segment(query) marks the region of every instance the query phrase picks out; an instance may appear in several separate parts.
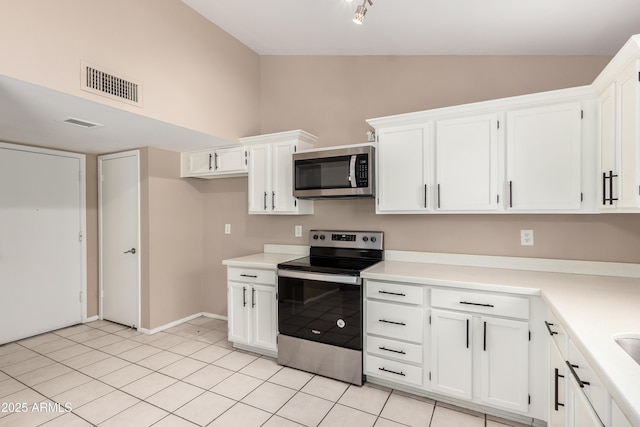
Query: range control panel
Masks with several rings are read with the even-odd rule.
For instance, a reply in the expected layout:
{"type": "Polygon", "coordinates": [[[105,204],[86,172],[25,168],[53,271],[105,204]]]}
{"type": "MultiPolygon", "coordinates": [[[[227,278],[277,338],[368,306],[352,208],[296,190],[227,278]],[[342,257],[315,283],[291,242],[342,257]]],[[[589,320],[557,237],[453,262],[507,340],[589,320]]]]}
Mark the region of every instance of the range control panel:
{"type": "Polygon", "coordinates": [[[370,249],[383,250],[383,232],[377,231],[342,231],[320,230],[310,230],[310,246],[317,247],[333,247],[359,249],[370,249]]]}

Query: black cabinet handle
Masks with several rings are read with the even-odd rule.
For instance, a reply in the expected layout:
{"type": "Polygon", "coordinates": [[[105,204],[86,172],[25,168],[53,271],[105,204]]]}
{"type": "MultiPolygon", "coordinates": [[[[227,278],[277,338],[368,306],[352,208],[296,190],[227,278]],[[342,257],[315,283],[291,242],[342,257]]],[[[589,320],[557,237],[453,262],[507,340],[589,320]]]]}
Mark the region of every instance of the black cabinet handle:
{"type": "Polygon", "coordinates": [[[492,308],[495,306],[491,304],[477,303],[469,302],[465,301],[461,301],[459,302],[460,304],[469,305],[485,307],[489,307],[492,308]]]}
{"type": "Polygon", "coordinates": [[[211,170],[212,168],[212,154],[209,154],[209,160],[208,169],[211,170]]]}
{"type": "Polygon", "coordinates": [[[406,296],[406,294],[402,293],[391,292],[382,290],[377,291],[382,294],[385,294],[399,296],[406,296]]]}
{"type": "Polygon", "coordinates": [[[469,338],[470,324],[470,320],[468,319],[466,319],[466,347],[468,350],[469,346],[469,338]]]}
{"type": "Polygon", "coordinates": [[[613,201],[617,201],[618,199],[613,197],[613,178],[618,176],[616,173],[614,176],[613,171],[609,171],[609,197],[610,205],[613,205],[613,201]]]}
{"type": "Polygon", "coordinates": [[[252,308],[255,307],[255,288],[252,288],[252,308]]]}
{"type": "Polygon", "coordinates": [[[605,205],[606,205],[607,200],[606,193],[606,183],[607,179],[606,172],[603,172],[602,175],[602,204],[605,205]]]}
{"type": "Polygon", "coordinates": [[[255,278],[259,277],[256,275],[240,274],[241,277],[255,278]]]}
{"type": "Polygon", "coordinates": [[[437,184],[437,207],[439,210],[440,206],[440,184],[437,184]]]}
{"type": "Polygon", "coordinates": [[[427,184],[425,184],[424,187],[424,208],[427,208],[427,184]]]}
{"type": "Polygon", "coordinates": [[[578,367],[580,366],[571,364],[568,360],[566,363],[575,379],[580,387],[580,388],[584,388],[584,385],[590,385],[590,382],[584,381],[581,380],[577,374],[574,368],[580,368],[578,367]]]}
{"type": "Polygon", "coordinates": [[[264,210],[267,210],[267,192],[264,192],[264,210]]]}
{"type": "Polygon", "coordinates": [[[403,326],[406,326],[406,323],[400,322],[390,321],[383,319],[379,319],[379,322],[391,324],[403,326]]]}
{"type": "Polygon", "coordinates": [[[555,411],[558,411],[560,406],[566,406],[563,404],[558,402],[559,395],[559,378],[564,378],[564,375],[560,375],[559,372],[558,368],[555,368],[554,388],[555,392],[554,401],[554,405],[555,411]]]}
{"type": "Polygon", "coordinates": [[[512,185],[512,181],[509,181],[509,207],[512,208],[513,206],[513,202],[512,204],[513,198],[512,185]]]}
{"type": "Polygon", "coordinates": [[[214,170],[217,170],[219,166],[218,165],[218,153],[215,153],[214,164],[214,170]]]}
{"type": "Polygon", "coordinates": [[[384,367],[380,367],[379,370],[390,373],[402,376],[407,376],[402,372],[398,372],[386,369],[384,367]]]}
{"type": "Polygon", "coordinates": [[[246,307],[246,287],[243,287],[243,307],[246,307]]]}
{"type": "Polygon", "coordinates": [[[275,210],[275,192],[272,192],[272,209],[275,210]]]}
{"type": "Polygon", "coordinates": [[[383,346],[379,346],[379,349],[382,350],[405,355],[406,353],[402,350],[397,350],[389,349],[383,346]]]}
{"type": "Polygon", "coordinates": [[[547,328],[550,335],[552,336],[558,334],[558,332],[552,331],[550,327],[554,325],[553,323],[548,323],[550,322],[545,321],[545,324],[547,328]]]}
{"type": "Polygon", "coordinates": [[[487,323],[485,320],[483,323],[483,351],[487,352],[486,351],[487,335],[487,323]]]}

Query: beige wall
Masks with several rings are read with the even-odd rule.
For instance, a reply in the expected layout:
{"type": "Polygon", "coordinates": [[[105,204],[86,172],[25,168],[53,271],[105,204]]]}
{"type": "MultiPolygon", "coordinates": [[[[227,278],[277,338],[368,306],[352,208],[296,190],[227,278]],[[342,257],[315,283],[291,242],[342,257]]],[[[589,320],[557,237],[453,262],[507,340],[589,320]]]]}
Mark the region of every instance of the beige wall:
{"type": "Polygon", "coordinates": [[[98,0],[2,0],[0,17],[0,74],[8,76],[129,111],[231,140],[258,131],[259,56],[251,50],[198,14],[179,0],[110,0],[106,3],[98,0]],[[107,72],[142,84],[143,108],[132,106],[80,90],[81,60],[107,72]]]}
{"type": "Polygon", "coordinates": [[[203,257],[202,238],[203,221],[202,200],[199,182],[180,178],[179,161],[179,153],[153,148],[145,148],[141,157],[146,166],[141,168],[143,175],[141,181],[145,189],[141,192],[144,199],[142,213],[144,267],[144,277],[142,283],[142,328],[152,329],[202,311],[201,297],[202,293],[202,261],[203,257]]]}
{"type": "MultiPolygon", "coordinates": [[[[247,215],[247,179],[237,178],[203,182],[204,212],[204,311],[226,314],[225,268],[220,264],[222,259],[262,251],[262,243],[307,244],[307,233],[310,228],[372,229],[385,231],[386,249],[508,256],[627,262],[640,263],[640,220],[637,215],[376,215],[374,200],[330,201],[315,201],[315,215],[298,217],[247,215]],[[520,246],[520,229],[534,229],[535,246],[520,246]],[[294,238],[294,225],[303,225],[303,238],[294,238]],[[232,223],[232,235],[223,235],[224,223],[232,223]]],[[[609,61],[609,57],[261,57],[261,132],[267,133],[300,128],[319,136],[318,147],[363,142],[368,128],[364,119],[444,106],[589,84],[609,61]]]]}

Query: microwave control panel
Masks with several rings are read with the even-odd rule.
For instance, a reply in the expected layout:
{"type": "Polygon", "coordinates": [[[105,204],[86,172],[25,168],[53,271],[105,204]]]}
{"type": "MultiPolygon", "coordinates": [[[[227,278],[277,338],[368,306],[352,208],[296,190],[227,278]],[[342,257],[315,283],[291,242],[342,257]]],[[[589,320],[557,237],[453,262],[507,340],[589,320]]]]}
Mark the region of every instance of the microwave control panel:
{"type": "Polygon", "coordinates": [[[367,187],[368,185],[369,169],[368,154],[359,154],[356,158],[356,182],[357,187],[367,187]]]}

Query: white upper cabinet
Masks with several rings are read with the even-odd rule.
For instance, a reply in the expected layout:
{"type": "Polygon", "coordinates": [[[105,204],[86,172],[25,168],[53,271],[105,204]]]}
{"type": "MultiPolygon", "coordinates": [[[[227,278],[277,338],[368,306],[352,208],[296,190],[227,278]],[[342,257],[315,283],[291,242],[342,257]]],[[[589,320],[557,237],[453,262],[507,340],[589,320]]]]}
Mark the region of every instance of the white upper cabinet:
{"type": "Polygon", "coordinates": [[[434,190],[430,178],[432,174],[432,124],[395,127],[382,129],[378,132],[377,159],[377,194],[376,213],[419,213],[433,210],[433,194],[434,190]]]}
{"type": "Polygon", "coordinates": [[[640,190],[639,186],[640,182],[637,168],[640,143],[640,130],[638,129],[640,117],[639,94],[640,86],[637,61],[633,60],[616,75],[611,83],[600,93],[598,99],[599,117],[600,174],[599,199],[601,209],[609,211],[622,211],[637,210],[640,206],[640,190]]]}
{"type": "Polygon", "coordinates": [[[581,184],[581,124],[582,110],[580,101],[561,104],[507,111],[506,127],[507,135],[506,143],[507,161],[507,203],[509,211],[563,211],[580,210],[582,197],[581,184]]]}
{"type": "Polygon", "coordinates": [[[497,113],[456,119],[436,121],[435,147],[436,157],[436,210],[441,211],[490,211],[499,209],[498,179],[499,167],[499,147],[498,143],[499,123],[497,113]]]}
{"type": "Polygon", "coordinates": [[[247,148],[243,146],[237,145],[238,146],[223,147],[212,149],[181,153],[181,177],[191,177],[211,179],[214,178],[240,176],[246,175],[248,170],[248,155],[247,148]]]}
{"type": "Polygon", "coordinates": [[[293,153],[299,150],[312,148],[316,137],[303,131],[293,131],[243,138],[239,139],[242,143],[247,145],[249,152],[248,191],[249,214],[285,214],[292,215],[313,213],[313,201],[307,200],[299,200],[293,197],[293,174],[292,157],[293,153]]]}

